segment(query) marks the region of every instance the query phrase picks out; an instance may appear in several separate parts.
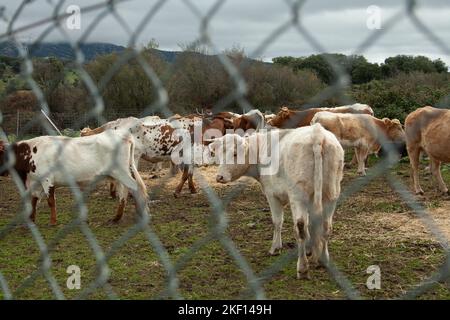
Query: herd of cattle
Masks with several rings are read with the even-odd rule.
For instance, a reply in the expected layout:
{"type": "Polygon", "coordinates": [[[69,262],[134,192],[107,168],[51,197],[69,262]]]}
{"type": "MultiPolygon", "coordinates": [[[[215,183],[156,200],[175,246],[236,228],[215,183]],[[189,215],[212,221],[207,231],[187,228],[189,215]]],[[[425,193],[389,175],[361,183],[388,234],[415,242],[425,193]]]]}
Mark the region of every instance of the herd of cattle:
{"type": "Polygon", "coordinates": [[[95,129],[86,128],[81,131],[81,137],[43,136],[10,144],[0,140],[0,176],[9,174],[19,178],[23,185],[31,194],[32,209],[30,215],[31,221],[35,221],[37,203],[42,198],[47,198],[51,211],[50,224],[56,224],[56,211],[55,188],[62,186],[84,186],[104,178],[109,178],[111,195],[118,198],[119,204],[113,221],[117,222],[122,218],[130,191],[138,205],[147,203],[147,189],[138,169],[139,160],[143,159],[156,164],[166,161],[171,163],[173,171],[182,170],[181,179],[175,190],[175,197],[179,194],[187,180],[191,194],[197,192],[193,179],[194,166],[208,164],[221,152],[223,159],[245,159],[241,162],[220,162],[216,179],[217,183],[228,183],[242,176],[250,176],[259,181],[270,206],[274,228],[273,239],[270,254],[276,254],[282,247],[281,232],[283,221],[283,207],[289,203],[292,212],[295,236],[298,246],[297,277],[309,277],[309,265],[328,263],[328,241],[332,227],[332,219],[339,196],[344,166],[344,149],[353,148],[358,174],[365,175],[365,164],[369,154],[387,150],[407,151],[410,159],[414,189],[417,194],[423,194],[418,177],[418,171],[420,154],[426,154],[430,160],[430,168],[442,192],[449,193],[440,173],[440,162],[450,162],[450,111],[431,107],[420,108],[408,115],[404,128],[398,119],[378,119],[370,106],[362,103],[332,108],[314,108],[298,111],[284,107],[276,114],[265,115],[256,109],[242,115],[230,112],[203,115],[173,116],[165,120],[157,116],[141,118],[128,117],[109,122],[95,129]],[[254,148],[260,148],[262,143],[276,136],[278,140],[279,163],[277,171],[270,174],[263,174],[264,165],[257,161],[248,161],[254,148]],[[181,162],[175,163],[173,154],[182,154],[181,162]],[[200,154],[200,160],[195,159],[195,154],[200,154]]]}

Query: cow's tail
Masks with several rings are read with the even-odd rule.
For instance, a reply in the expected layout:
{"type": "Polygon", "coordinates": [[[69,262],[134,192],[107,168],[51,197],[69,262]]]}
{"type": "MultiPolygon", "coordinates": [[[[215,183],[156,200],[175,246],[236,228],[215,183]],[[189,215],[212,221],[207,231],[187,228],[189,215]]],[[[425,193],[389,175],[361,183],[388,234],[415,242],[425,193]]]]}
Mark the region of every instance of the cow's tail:
{"type": "Polygon", "coordinates": [[[313,201],[314,211],[318,214],[322,214],[323,208],[322,204],[323,190],[323,136],[321,124],[317,124],[313,126],[313,144],[314,166],[314,197],[313,201]]]}
{"type": "Polygon", "coordinates": [[[147,189],[145,184],[142,178],[137,169],[135,161],[135,145],[133,140],[131,138],[130,155],[130,167],[138,186],[138,191],[143,200],[146,201],[147,199],[147,189]]]}

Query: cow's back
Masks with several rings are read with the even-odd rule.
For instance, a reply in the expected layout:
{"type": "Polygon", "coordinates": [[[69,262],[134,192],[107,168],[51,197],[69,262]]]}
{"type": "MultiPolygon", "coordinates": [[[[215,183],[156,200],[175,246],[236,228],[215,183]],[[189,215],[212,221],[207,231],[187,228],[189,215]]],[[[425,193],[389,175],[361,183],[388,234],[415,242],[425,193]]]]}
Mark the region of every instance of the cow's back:
{"type": "Polygon", "coordinates": [[[310,124],[319,123],[327,130],[333,133],[342,144],[347,147],[350,146],[355,146],[358,142],[370,145],[376,141],[377,135],[377,130],[374,123],[374,118],[367,114],[336,113],[324,112],[318,112],[315,116],[310,124]]]}
{"type": "Polygon", "coordinates": [[[450,162],[450,152],[448,151],[450,148],[450,130],[447,129],[450,127],[450,111],[448,110],[435,108],[428,106],[427,107],[419,108],[408,115],[405,121],[405,128],[407,144],[409,148],[413,145],[422,149],[428,154],[444,162],[450,162]]]}
{"type": "Polygon", "coordinates": [[[342,176],[344,152],[337,138],[330,132],[326,130],[320,124],[289,130],[280,138],[280,174],[290,182],[301,188],[311,196],[313,195],[315,178],[314,173],[314,157],[313,148],[314,144],[320,144],[322,148],[323,182],[323,198],[326,200],[334,199],[340,194],[340,183],[342,176]]]}
{"type": "Polygon", "coordinates": [[[26,141],[32,151],[32,158],[36,166],[36,172],[31,174],[38,176],[45,175],[49,172],[56,185],[65,185],[67,182],[67,174],[78,177],[79,182],[90,181],[94,176],[102,175],[109,169],[113,169],[116,160],[123,156],[124,152],[128,152],[127,143],[128,139],[119,131],[108,130],[100,134],[91,136],[74,138],[51,136],[45,136],[39,137],[26,141]]]}

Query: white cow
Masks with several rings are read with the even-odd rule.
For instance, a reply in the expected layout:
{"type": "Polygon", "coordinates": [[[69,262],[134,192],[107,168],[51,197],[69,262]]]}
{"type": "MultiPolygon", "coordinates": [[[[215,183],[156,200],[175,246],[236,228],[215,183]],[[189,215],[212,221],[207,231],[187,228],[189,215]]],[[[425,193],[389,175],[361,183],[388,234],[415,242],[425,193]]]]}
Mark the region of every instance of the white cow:
{"type": "MultiPolygon", "coordinates": [[[[119,195],[119,206],[116,214],[122,216],[128,195],[128,189],[135,191],[134,195],[137,204],[145,205],[147,197],[146,187],[136,168],[134,158],[135,146],[133,138],[129,133],[121,131],[108,131],[93,136],[74,138],[54,136],[43,136],[15,143],[11,147],[15,157],[15,163],[14,167],[27,189],[31,189],[32,195],[32,207],[31,220],[35,221],[36,207],[39,199],[46,196],[51,210],[51,224],[56,225],[56,210],[55,187],[70,186],[74,183],[83,186],[102,178],[110,178],[120,182],[119,195]]],[[[4,162],[9,153],[4,150],[0,153],[0,162],[4,162]]]]}
{"type": "Polygon", "coordinates": [[[313,126],[284,130],[272,130],[267,133],[257,133],[248,137],[241,137],[237,135],[227,135],[212,142],[210,148],[217,157],[223,156],[218,171],[216,181],[220,183],[227,183],[235,180],[242,176],[250,176],[257,180],[261,185],[271,208],[274,231],[272,245],[269,253],[273,254],[282,248],[281,232],[283,221],[283,205],[290,204],[293,217],[295,235],[298,245],[298,253],[297,274],[298,278],[309,277],[309,267],[306,252],[306,245],[311,251],[310,263],[320,262],[326,266],[329,260],[328,249],[328,241],[332,226],[332,218],[340,192],[340,185],[343,175],[344,152],[339,142],[333,134],[318,124],[313,126]],[[262,163],[260,155],[254,157],[258,150],[267,150],[268,146],[264,143],[269,139],[272,147],[278,138],[278,149],[275,153],[272,148],[271,161],[278,161],[278,170],[262,173],[268,162],[262,163]],[[240,156],[243,163],[236,163],[240,156]],[[224,159],[234,159],[231,163],[224,159]],[[252,156],[256,161],[251,162],[252,156]]]}

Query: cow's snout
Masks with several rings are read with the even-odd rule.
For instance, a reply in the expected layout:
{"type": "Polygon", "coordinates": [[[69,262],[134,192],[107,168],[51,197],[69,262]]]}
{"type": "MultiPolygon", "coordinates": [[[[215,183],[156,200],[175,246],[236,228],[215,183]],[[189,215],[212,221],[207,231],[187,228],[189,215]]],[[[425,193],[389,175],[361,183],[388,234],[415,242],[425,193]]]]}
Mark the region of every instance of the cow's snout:
{"type": "Polygon", "coordinates": [[[216,177],[216,181],[220,183],[224,183],[225,181],[224,182],[224,177],[221,175],[217,175],[216,177]]]}

